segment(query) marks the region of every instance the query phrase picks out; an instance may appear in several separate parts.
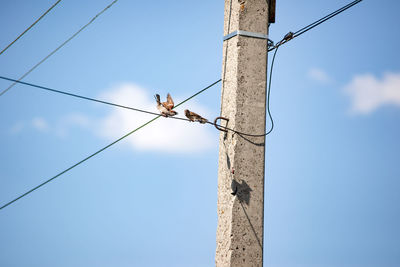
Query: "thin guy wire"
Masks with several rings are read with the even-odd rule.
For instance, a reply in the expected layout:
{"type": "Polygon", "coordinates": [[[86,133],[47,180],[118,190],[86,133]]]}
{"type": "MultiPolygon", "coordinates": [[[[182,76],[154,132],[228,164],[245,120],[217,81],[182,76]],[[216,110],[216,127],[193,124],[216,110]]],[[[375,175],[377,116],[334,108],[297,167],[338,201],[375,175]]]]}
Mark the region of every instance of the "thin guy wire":
{"type": "Polygon", "coordinates": [[[275,49],[281,45],[297,37],[310,30],[328,20],[332,18],[346,10],[355,5],[361,2],[363,0],[356,0],[352,2],[335,11],[316,21],[306,26],[295,32],[291,38],[286,40],[284,39],[279,42],[273,47],[268,50],[268,52],[269,52],[275,49]]]}
{"type": "Polygon", "coordinates": [[[3,49],[0,53],[0,55],[2,54],[10,47],[19,39],[28,31],[36,24],[56,6],[61,0],[59,0],[56,2],[45,12],[31,25],[26,29],[13,41],[3,49]]]}
{"type": "MultiPolygon", "coordinates": [[[[161,117],[161,115],[157,114],[157,117],[154,118],[140,126],[132,131],[121,137],[115,141],[104,147],[75,164],[42,183],[26,192],[11,201],[0,207],[0,210],[10,205],[16,201],[22,198],[36,190],[55,179],[65,173],[71,170],[86,161],[115,144],[142,128],[161,117]]],[[[217,82],[213,83],[213,84],[206,87],[188,98],[176,105],[176,107],[177,107],[188,101],[211,87],[217,83],[217,82]]]]}
{"type": "MultiPolygon", "coordinates": [[[[226,45],[224,61],[224,66],[222,78],[223,80],[222,86],[221,101],[221,105],[220,116],[222,116],[222,110],[224,95],[225,82],[226,70],[227,59],[229,44],[229,40],[226,40],[226,45]]],[[[231,33],[230,32],[230,27],[232,8],[232,0],[230,0],[230,5],[228,21],[228,25],[227,34],[231,33]]]]}
{"type": "MultiPolygon", "coordinates": [[[[102,14],[118,1],[119,0],[114,0],[114,1],[97,14],[86,24],[82,27],[75,33],[49,54],[39,62],[23,75],[17,80],[20,81],[23,79],[35,69],[61,48],[74,38],[76,36],[88,26],[102,14]]],[[[17,84],[15,81],[14,83],[0,93],[0,97],[1,96],[17,84]]]]}

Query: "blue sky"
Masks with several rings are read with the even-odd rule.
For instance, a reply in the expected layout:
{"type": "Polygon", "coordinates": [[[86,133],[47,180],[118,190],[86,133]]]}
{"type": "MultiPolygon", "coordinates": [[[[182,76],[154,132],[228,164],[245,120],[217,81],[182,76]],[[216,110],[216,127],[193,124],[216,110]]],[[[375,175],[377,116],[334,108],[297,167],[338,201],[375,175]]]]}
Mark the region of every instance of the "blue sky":
{"type": "MultiPolygon", "coordinates": [[[[400,193],[400,153],[400,61],[398,50],[400,39],[397,33],[399,1],[366,1],[356,6],[280,48],[274,67],[271,106],[276,125],[272,134],[267,137],[266,161],[265,244],[265,266],[284,267],[313,266],[400,266],[400,193]]],[[[133,136],[124,140],[0,212],[0,266],[214,266],[216,221],[218,134],[212,127],[177,121],[158,120],[133,136]]],[[[79,35],[28,76],[25,81],[92,97],[96,97],[155,111],[152,94],[170,92],[178,102],[220,78],[222,65],[223,1],[130,1],[120,0],[79,35]]],[[[46,180],[133,129],[153,116],[118,110],[114,108],[18,85],[0,97],[0,205],[46,180]]],[[[111,1],[68,1],[64,0],[31,30],[0,56],[0,75],[12,78],[20,76],[76,31],[111,1]]],[[[276,22],[270,29],[270,38],[276,42],[289,31],[295,31],[349,2],[311,0],[306,2],[277,1],[276,22]]],[[[54,1],[4,0],[0,12],[0,48],[4,47],[46,10],[54,1]]],[[[219,84],[178,109],[192,108],[211,118],[219,115],[220,89],[219,84]]],[[[0,88],[6,88],[10,83],[0,80],[0,88]]]]}

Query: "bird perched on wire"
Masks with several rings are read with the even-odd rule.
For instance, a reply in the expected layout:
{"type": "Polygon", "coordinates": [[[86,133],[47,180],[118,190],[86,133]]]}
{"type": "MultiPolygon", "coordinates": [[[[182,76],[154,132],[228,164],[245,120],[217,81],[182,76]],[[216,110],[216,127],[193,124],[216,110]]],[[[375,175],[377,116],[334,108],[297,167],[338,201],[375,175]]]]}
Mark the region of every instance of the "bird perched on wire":
{"type": "Polygon", "coordinates": [[[195,122],[196,122],[196,121],[201,123],[204,124],[208,122],[208,120],[193,112],[186,109],[184,110],[185,114],[185,115],[190,121],[195,122]]]}
{"type": "Polygon", "coordinates": [[[166,102],[161,102],[160,99],[160,95],[156,94],[155,97],[155,98],[157,102],[157,108],[161,113],[161,115],[165,117],[169,117],[174,116],[178,114],[177,112],[173,110],[174,106],[174,103],[170,94],[168,93],[166,102]]]}

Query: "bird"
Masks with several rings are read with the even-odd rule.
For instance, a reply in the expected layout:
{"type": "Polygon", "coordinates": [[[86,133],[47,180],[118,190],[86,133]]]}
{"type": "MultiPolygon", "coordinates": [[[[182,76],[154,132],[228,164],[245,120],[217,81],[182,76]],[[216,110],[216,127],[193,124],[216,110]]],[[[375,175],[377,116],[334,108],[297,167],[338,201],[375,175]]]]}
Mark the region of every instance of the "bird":
{"type": "Polygon", "coordinates": [[[173,110],[174,106],[174,103],[172,98],[170,94],[168,92],[167,97],[167,101],[165,102],[161,102],[160,100],[160,96],[161,95],[157,94],[154,96],[157,102],[157,108],[160,112],[162,116],[167,117],[169,117],[174,116],[178,114],[177,112],[173,110]]]}
{"type": "Polygon", "coordinates": [[[190,121],[195,122],[197,122],[195,121],[202,123],[200,124],[204,124],[208,122],[208,120],[193,112],[186,109],[184,110],[185,114],[185,115],[190,121]]]}

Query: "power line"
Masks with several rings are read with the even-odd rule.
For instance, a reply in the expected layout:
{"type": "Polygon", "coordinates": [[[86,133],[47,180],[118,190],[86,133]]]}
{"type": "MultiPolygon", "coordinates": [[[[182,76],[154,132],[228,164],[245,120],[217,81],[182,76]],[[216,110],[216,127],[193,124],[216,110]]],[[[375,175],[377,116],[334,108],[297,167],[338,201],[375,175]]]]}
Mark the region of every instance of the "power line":
{"type": "Polygon", "coordinates": [[[59,90],[54,89],[47,87],[34,84],[17,80],[1,76],[0,75],[0,79],[6,80],[17,83],[37,88],[56,93],[67,95],[73,97],[79,98],[100,103],[114,106],[118,107],[132,110],[140,112],[147,113],[153,115],[160,115],[157,113],[155,113],[139,109],[134,108],[127,106],[117,104],[110,102],[97,99],[84,96],[71,93],[59,90]]]}
{"type": "Polygon", "coordinates": [[[0,53],[0,55],[2,54],[11,46],[19,39],[28,31],[36,24],[56,6],[61,0],[59,0],[56,2],[46,11],[31,25],[26,29],[13,41],[3,49],[0,53]]]}
{"type": "MultiPolygon", "coordinates": [[[[161,115],[157,114],[157,116],[130,132],[111,143],[85,158],[77,163],[66,169],[54,176],[42,183],[38,185],[9,202],[0,207],[0,210],[8,206],[36,190],[55,179],[76,167],[81,164],[100,153],[113,145],[124,139],[147,125],[161,117],[161,115]]],[[[188,98],[176,105],[175,107],[177,107],[188,101],[194,97],[200,94],[219,82],[220,80],[204,88],[188,98]]]]}
{"type": "Polygon", "coordinates": [[[294,37],[298,36],[315,27],[324,22],[337,15],[351,7],[357,4],[363,0],[356,0],[352,2],[335,11],[328,15],[316,21],[311,24],[306,26],[299,30],[294,33],[294,37]]]}
{"type": "MultiPolygon", "coordinates": [[[[71,93],[51,88],[26,82],[20,81],[13,79],[1,76],[0,75],[0,79],[6,80],[33,87],[40,89],[69,96],[78,98],[86,100],[100,103],[117,107],[131,110],[158,116],[161,114],[140,109],[114,103],[89,97],[84,96],[71,93]]],[[[209,88],[213,86],[221,81],[221,79],[219,79],[194,95],[189,98],[185,102],[196,96],[209,88]]],[[[177,117],[171,117],[169,118],[181,120],[189,121],[191,120],[183,118],[177,117]]]]}
{"type": "Polygon", "coordinates": [[[278,50],[278,48],[277,48],[274,53],[273,58],[271,64],[270,73],[268,90],[267,97],[267,109],[270,119],[271,123],[271,127],[270,130],[264,135],[267,135],[271,133],[274,127],[274,123],[270,110],[270,95],[271,91],[272,75],[275,58],[278,50]]]}
{"type": "Polygon", "coordinates": [[[294,33],[290,32],[280,41],[274,46],[272,48],[268,49],[268,53],[269,52],[273,50],[291,40],[301,35],[317,26],[339,14],[353,6],[361,2],[363,0],[356,0],[352,2],[327,15],[312,23],[306,26],[295,32],[294,33]]]}
{"type": "MultiPolygon", "coordinates": [[[[86,24],[82,27],[69,38],[65,41],[59,46],[35,65],[23,75],[17,80],[20,81],[26,77],[28,75],[35,69],[65,45],[75,37],[88,26],[113,5],[119,0],[114,0],[107,6],[101,11],[97,14],[86,24]]],[[[18,83],[14,82],[7,88],[0,93],[0,97],[18,83]]]]}
{"type": "MultiPolygon", "coordinates": [[[[277,51],[278,50],[277,48],[273,56],[273,58],[271,64],[270,75],[268,81],[267,101],[267,112],[271,122],[271,127],[269,131],[264,134],[265,136],[271,133],[274,127],[274,123],[270,109],[270,100],[271,88],[272,78],[273,68],[277,51]]],[[[266,54],[267,61],[268,63],[268,50],[266,54]]],[[[269,31],[269,23],[268,25],[268,33],[269,31]]],[[[267,43],[268,45],[268,41],[267,39],[267,43]]],[[[268,71],[267,74],[268,76],[268,71]]]]}
{"type": "MultiPolygon", "coordinates": [[[[130,110],[149,114],[158,116],[161,114],[153,112],[131,107],[110,102],[93,98],[75,94],[55,89],[43,86],[17,80],[1,76],[0,75],[0,79],[6,80],[44,90],[65,95],[82,99],[95,102],[113,106],[130,110]]],[[[269,84],[267,99],[267,110],[272,123],[271,129],[267,133],[261,134],[250,134],[237,131],[228,127],[217,124],[216,123],[208,122],[207,123],[236,133],[244,136],[259,137],[268,135],[272,130],[274,126],[274,123],[270,112],[269,103],[271,87],[271,83],[273,67],[276,54],[275,52],[272,60],[270,73],[269,84]]],[[[223,79],[219,79],[203,89],[180,104],[180,105],[220,82],[223,79]]],[[[188,119],[174,116],[168,118],[186,121],[191,121],[188,119]]]]}

